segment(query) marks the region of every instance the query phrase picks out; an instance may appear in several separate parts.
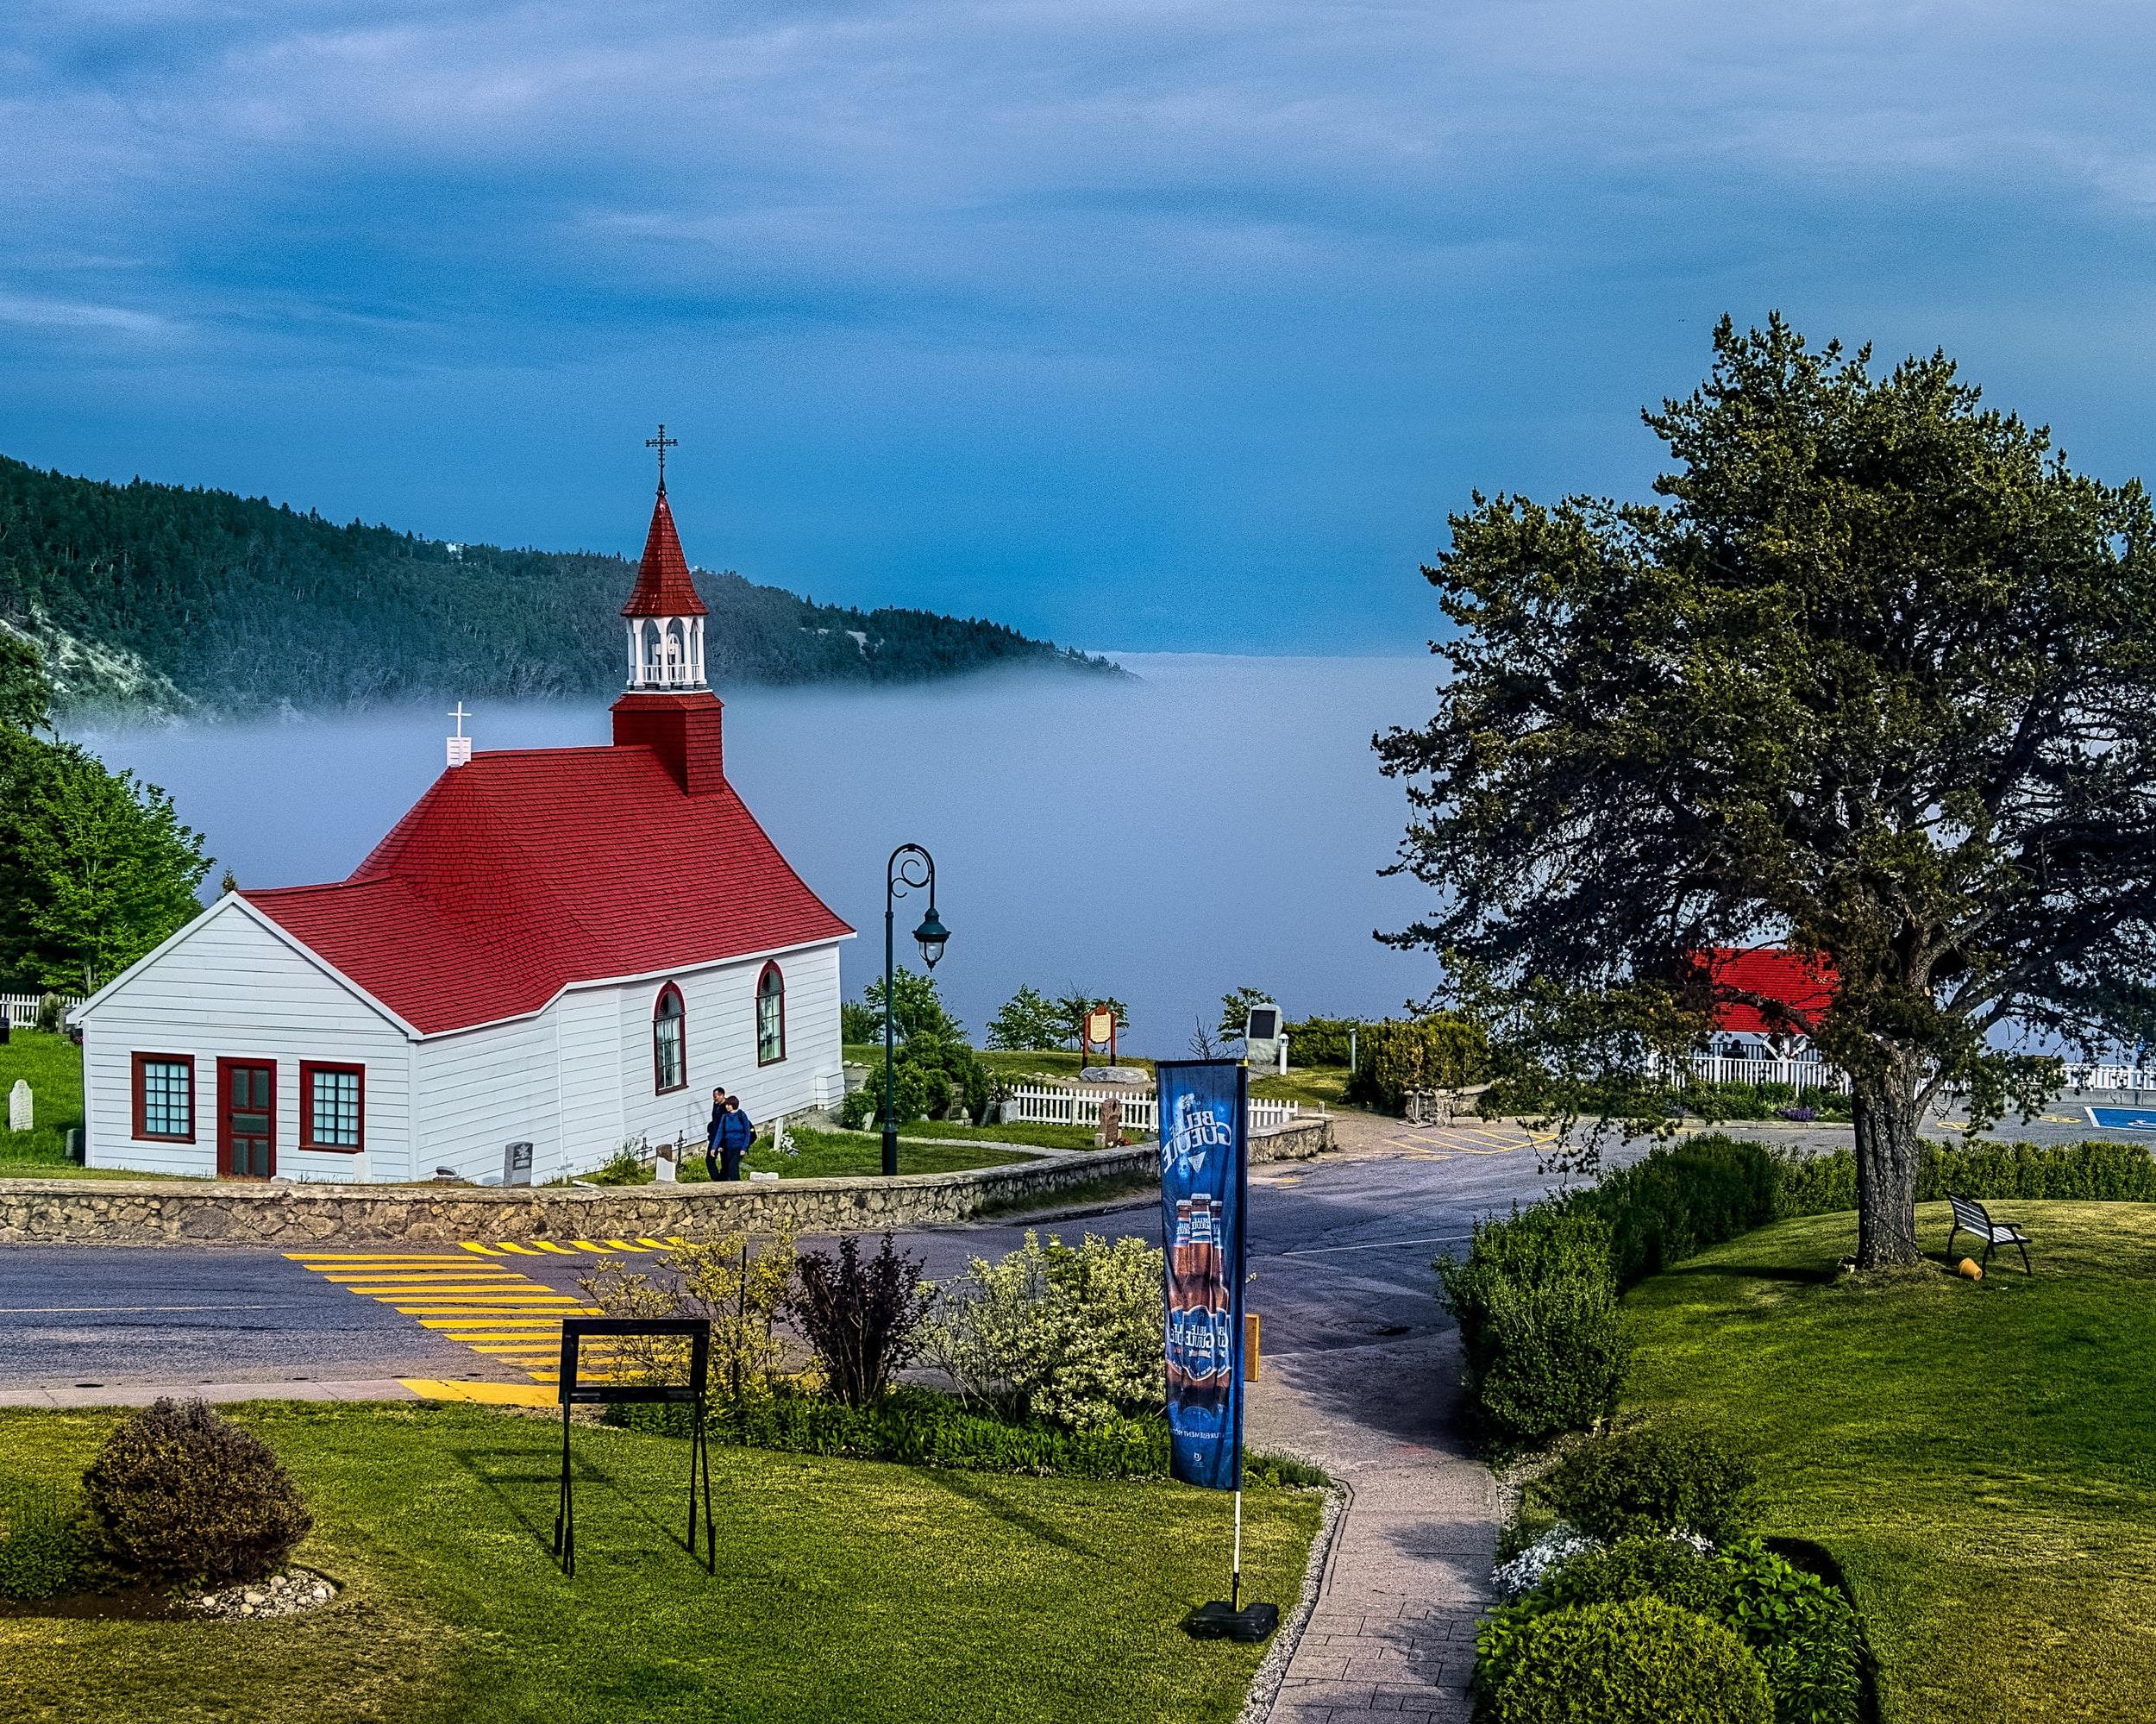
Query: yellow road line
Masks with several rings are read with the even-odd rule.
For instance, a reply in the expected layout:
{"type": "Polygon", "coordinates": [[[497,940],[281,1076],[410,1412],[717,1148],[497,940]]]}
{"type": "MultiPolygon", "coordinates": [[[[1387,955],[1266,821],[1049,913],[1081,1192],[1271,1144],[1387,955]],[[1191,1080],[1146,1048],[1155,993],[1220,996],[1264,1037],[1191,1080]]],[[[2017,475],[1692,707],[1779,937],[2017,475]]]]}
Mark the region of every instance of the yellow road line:
{"type": "MultiPolygon", "coordinates": [[[[413,1320],[421,1327],[495,1363],[523,1368],[536,1379],[558,1362],[561,1320],[567,1317],[605,1314],[581,1295],[562,1292],[511,1267],[491,1268],[467,1256],[425,1257],[407,1254],[359,1255],[291,1252],[285,1257],[359,1298],[370,1299],[413,1320]]],[[[551,1399],[522,1385],[459,1384],[414,1378],[406,1385],[429,1398],[487,1401],[505,1404],[551,1405],[551,1399]]],[[[552,1257],[575,1254],[551,1245],[544,1251],[523,1248],[522,1255],[552,1257]]],[[[589,1350],[595,1363],[604,1363],[611,1344],[601,1341],[589,1350]]]]}
{"type": "MultiPolygon", "coordinates": [[[[483,1257],[498,1257],[663,1253],[685,1247],[690,1243],[680,1236],[651,1237],[640,1235],[636,1240],[576,1238],[565,1243],[548,1240],[522,1241],[460,1241],[460,1250],[483,1257]]],[[[429,1260],[455,1262],[461,1259],[429,1260]]]]}
{"type": "Polygon", "coordinates": [[[415,1379],[404,1379],[403,1386],[422,1398],[446,1401],[543,1407],[558,1405],[556,1395],[536,1385],[415,1379]]]}

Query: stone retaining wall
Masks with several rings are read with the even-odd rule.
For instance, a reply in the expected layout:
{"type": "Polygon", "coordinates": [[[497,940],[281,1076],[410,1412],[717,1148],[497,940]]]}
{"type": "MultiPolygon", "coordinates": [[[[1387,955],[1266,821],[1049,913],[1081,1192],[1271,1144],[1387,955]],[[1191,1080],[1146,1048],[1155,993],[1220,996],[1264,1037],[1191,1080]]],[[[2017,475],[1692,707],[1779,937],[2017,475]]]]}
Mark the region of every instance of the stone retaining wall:
{"type": "MultiPolygon", "coordinates": [[[[1058,1194],[1107,1177],[1154,1175],[1155,1151],[1144,1148],[1047,1157],[1023,1163],[951,1173],[668,1186],[496,1188],[68,1179],[0,1181],[0,1244],[222,1244],[296,1247],[332,1241],[436,1244],[455,1241],[701,1238],[788,1223],[804,1233],[886,1230],[964,1220],[997,1208],[1051,1206],[1058,1194]]],[[[1330,1123],[1319,1119],[1253,1138],[1252,1160],[1309,1157],[1331,1144],[1330,1123]]]]}

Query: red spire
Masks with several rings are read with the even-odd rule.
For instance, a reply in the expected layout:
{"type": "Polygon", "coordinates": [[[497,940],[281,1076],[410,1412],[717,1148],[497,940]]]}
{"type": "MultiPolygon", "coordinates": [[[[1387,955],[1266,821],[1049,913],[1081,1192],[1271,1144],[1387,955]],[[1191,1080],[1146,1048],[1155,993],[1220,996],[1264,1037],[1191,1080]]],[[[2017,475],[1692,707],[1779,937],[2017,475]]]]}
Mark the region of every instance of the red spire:
{"type": "Polygon", "coordinates": [[[674,525],[662,480],[658,494],[635,589],[620,613],[624,616],[701,617],[707,614],[706,607],[697,594],[674,525]]]}

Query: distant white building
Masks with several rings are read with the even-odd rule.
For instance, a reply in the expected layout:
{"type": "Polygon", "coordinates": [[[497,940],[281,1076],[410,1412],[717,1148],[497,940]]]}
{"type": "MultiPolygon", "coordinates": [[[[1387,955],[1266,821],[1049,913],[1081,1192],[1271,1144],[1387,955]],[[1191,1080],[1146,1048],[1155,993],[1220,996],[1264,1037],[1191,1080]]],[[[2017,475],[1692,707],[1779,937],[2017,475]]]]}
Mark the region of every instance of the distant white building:
{"type": "MultiPolygon", "coordinates": [[[[841,1099],[838,943],[852,932],[796,875],[724,777],[721,704],[705,684],[703,618],[661,480],[636,588],[626,606],[629,688],[614,705],[611,747],[479,752],[450,767],[345,881],[229,894],[70,1013],[84,1032],[89,1165],[185,1174],[367,1181],[425,1179],[441,1167],[487,1182],[501,1178],[506,1144],[530,1142],[536,1182],[599,1166],[626,1140],[700,1137],[714,1085],[739,1093],[759,1120],[841,1099]]],[[[328,784],[266,788],[294,806],[338,792],[328,784]]]]}

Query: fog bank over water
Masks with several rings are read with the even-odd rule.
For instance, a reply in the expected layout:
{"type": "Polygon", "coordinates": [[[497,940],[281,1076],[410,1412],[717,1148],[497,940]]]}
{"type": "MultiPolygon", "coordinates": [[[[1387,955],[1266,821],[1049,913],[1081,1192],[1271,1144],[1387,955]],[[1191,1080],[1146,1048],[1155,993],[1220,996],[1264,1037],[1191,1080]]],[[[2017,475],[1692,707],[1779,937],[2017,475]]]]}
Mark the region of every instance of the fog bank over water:
{"type": "MultiPolygon", "coordinates": [[[[878,691],[742,689],[725,695],[727,774],[809,884],[861,932],[843,959],[849,997],[881,970],[883,860],[897,843],[919,841],[937,858],[941,911],[954,936],[938,975],[951,1006],[977,1034],[1018,984],[1113,994],[1130,1002],[1134,1052],[1182,1055],[1199,1013],[1211,1025],[1222,992],[1244,983],[1272,990],[1290,1015],[1388,1012],[1431,986],[1434,960],[1381,948],[1370,935],[1411,920],[1425,896],[1411,881],[1379,879],[1407,819],[1401,787],[1378,775],[1369,738],[1378,728],[1428,718],[1438,668],[1432,658],[1338,659],[1131,655],[1135,681],[1031,673],[878,691]]],[[[400,709],[281,723],[87,730],[79,737],[107,761],[166,787],[217,861],[250,888],[342,878],[441,772],[448,722],[436,712],[400,709]]],[[[479,749],[605,743],[610,735],[605,702],[479,706],[468,727],[479,749]]],[[[919,912],[901,902],[901,937],[919,912]]]]}

